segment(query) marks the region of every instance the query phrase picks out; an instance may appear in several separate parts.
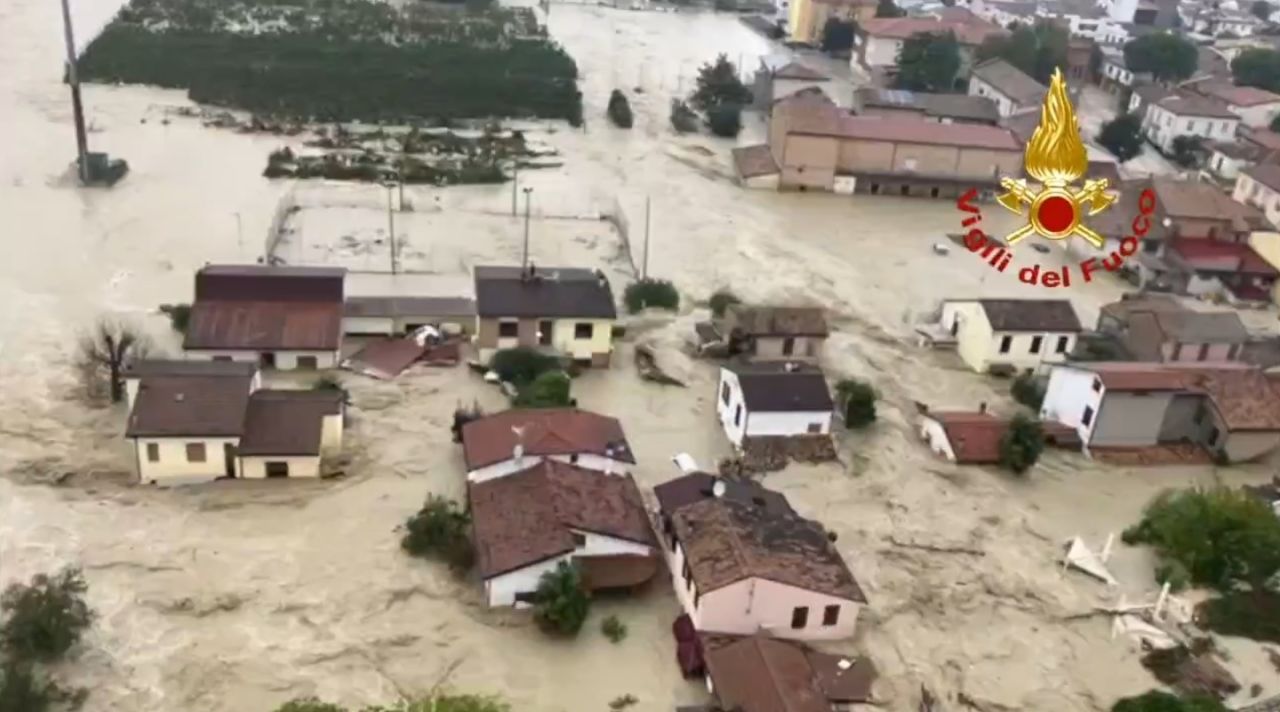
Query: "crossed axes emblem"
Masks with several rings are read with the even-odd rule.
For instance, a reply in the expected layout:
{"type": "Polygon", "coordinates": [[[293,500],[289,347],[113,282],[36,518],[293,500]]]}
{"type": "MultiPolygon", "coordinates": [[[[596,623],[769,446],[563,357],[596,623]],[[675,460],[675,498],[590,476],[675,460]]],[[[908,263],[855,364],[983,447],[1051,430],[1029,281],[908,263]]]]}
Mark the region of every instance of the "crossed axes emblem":
{"type": "Polygon", "coordinates": [[[1116,201],[1116,197],[1106,192],[1109,186],[1108,179],[1088,179],[1080,190],[1073,190],[1064,182],[1046,181],[1044,189],[1034,193],[1023,179],[1003,178],[1000,183],[1005,192],[996,199],[1005,209],[1028,218],[1028,223],[1009,235],[1005,241],[1011,245],[1036,232],[1049,239],[1060,240],[1077,234],[1101,250],[1105,244],[1105,238],[1082,222],[1083,207],[1088,206],[1088,215],[1095,215],[1107,209],[1116,201]]]}

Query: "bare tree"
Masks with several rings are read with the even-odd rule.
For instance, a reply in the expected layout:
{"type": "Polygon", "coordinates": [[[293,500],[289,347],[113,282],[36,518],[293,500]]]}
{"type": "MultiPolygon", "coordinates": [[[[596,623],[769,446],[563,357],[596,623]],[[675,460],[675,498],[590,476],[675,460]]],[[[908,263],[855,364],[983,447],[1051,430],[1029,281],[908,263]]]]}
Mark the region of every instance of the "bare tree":
{"type": "Polygon", "coordinates": [[[145,357],[150,348],[148,339],[135,326],[109,318],[101,318],[91,333],[82,336],[79,345],[79,362],[91,393],[95,391],[94,386],[106,378],[112,403],[118,403],[125,398],[124,370],[131,361],[145,357]]]}

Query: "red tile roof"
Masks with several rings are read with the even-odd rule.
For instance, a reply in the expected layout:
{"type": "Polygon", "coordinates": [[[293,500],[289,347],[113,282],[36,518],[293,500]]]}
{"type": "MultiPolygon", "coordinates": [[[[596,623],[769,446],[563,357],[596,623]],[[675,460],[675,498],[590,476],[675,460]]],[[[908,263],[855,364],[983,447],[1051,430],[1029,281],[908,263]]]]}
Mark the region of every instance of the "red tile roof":
{"type": "Polygon", "coordinates": [[[1072,364],[1087,370],[1094,372],[1102,382],[1106,389],[1112,391],[1176,391],[1185,389],[1186,381],[1183,373],[1164,368],[1162,364],[1150,363],[1122,362],[1117,363],[1103,362],[1090,364],[1072,364]]]}
{"type": "Polygon", "coordinates": [[[925,416],[936,421],[942,426],[958,462],[973,464],[994,463],[999,461],[999,443],[1008,429],[1009,421],[987,413],[965,412],[931,412],[925,416]]]}
{"type": "Polygon", "coordinates": [[[854,116],[837,107],[829,98],[811,93],[800,92],[777,103],[789,118],[788,133],[858,139],[1017,151],[1021,151],[1021,145],[1012,132],[1006,128],[977,124],[954,123],[943,124],[927,121],[903,121],[899,119],[879,116],[854,116]]]}
{"type": "Polygon", "coordinates": [[[522,444],[524,455],[531,456],[594,454],[629,463],[635,462],[619,421],[612,417],[570,408],[558,409],[514,409],[472,421],[462,428],[462,441],[465,461],[469,470],[487,466],[510,459],[517,444],[522,444]],[[514,430],[520,429],[522,436],[514,430]]]}
{"type": "Polygon", "coordinates": [[[630,476],[604,474],[554,461],[546,461],[528,469],[469,486],[469,499],[478,564],[482,577],[489,578],[576,550],[573,531],[589,532],[656,547],[639,490],[630,476]]]}
{"type": "Polygon", "coordinates": [[[920,33],[943,33],[949,31],[955,34],[957,41],[963,45],[980,45],[989,35],[1004,35],[1008,32],[999,26],[967,17],[953,17],[949,19],[940,19],[928,17],[900,17],[896,18],[874,18],[861,23],[860,27],[863,34],[872,37],[880,37],[903,40],[920,33]]]}
{"type": "Polygon", "coordinates": [[[1204,238],[1181,238],[1172,241],[1171,246],[1174,252],[1184,260],[1192,269],[1221,272],[1230,272],[1266,276],[1275,276],[1280,273],[1249,245],[1204,238]]]}
{"type": "Polygon", "coordinates": [[[738,709],[744,712],[830,712],[831,704],[819,686],[812,668],[802,649],[791,643],[758,636],[752,636],[705,652],[706,667],[717,697],[724,709],[738,709]]]}
{"type": "Polygon", "coordinates": [[[1236,86],[1228,82],[1206,82],[1194,88],[1204,94],[1215,97],[1230,104],[1247,107],[1280,102],[1280,96],[1267,90],[1254,87],[1236,86]]]}

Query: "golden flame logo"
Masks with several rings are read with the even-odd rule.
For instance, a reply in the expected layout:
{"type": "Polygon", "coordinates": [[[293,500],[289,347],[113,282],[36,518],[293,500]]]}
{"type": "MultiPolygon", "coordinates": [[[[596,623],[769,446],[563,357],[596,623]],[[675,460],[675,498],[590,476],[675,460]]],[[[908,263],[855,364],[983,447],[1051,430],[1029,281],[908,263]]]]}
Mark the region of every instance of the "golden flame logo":
{"type": "Polygon", "coordinates": [[[1091,216],[1109,208],[1116,198],[1107,193],[1108,183],[1106,179],[1086,180],[1082,189],[1076,190],[1069,186],[1084,176],[1088,166],[1087,152],[1079,134],[1079,124],[1060,69],[1055,69],[1041,109],[1041,120],[1026,148],[1024,164],[1026,173],[1043,184],[1039,191],[1033,191],[1023,179],[1003,178],[1000,185],[1007,191],[996,199],[1008,210],[1028,218],[1028,223],[1008,236],[1005,241],[1011,245],[1035,232],[1054,241],[1078,234],[1099,249],[1106,243],[1099,234],[1081,222],[1086,205],[1091,216]]]}

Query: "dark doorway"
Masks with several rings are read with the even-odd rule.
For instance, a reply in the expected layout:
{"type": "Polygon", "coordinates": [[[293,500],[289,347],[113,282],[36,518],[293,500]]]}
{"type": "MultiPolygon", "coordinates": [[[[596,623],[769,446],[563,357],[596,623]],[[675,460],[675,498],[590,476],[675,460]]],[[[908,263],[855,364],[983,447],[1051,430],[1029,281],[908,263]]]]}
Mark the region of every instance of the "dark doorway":
{"type": "Polygon", "coordinates": [[[271,478],[287,478],[289,475],[289,464],[285,461],[268,461],[265,465],[266,477],[271,478]]]}
{"type": "Polygon", "coordinates": [[[265,352],[260,355],[260,365],[264,368],[276,368],[276,355],[272,352],[265,352]]]}
{"type": "Polygon", "coordinates": [[[793,354],[795,345],[795,341],[794,337],[787,337],[783,339],[782,350],[783,355],[789,356],[793,354]]]}
{"type": "Polygon", "coordinates": [[[300,370],[316,370],[318,366],[318,360],[316,356],[298,356],[296,360],[297,368],[300,370]]]}
{"type": "Polygon", "coordinates": [[[552,342],[552,336],[554,325],[553,321],[549,320],[544,320],[539,322],[538,329],[539,329],[538,342],[540,345],[549,346],[552,342]]]}
{"type": "Polygon", "coordinates": [[[225,462],[224,467],[226,477],[236,477],[236,473],[235,462],[237,454],[237,449],[236,445],[229,443],[224,443],[224,458],[225,462]]]}

